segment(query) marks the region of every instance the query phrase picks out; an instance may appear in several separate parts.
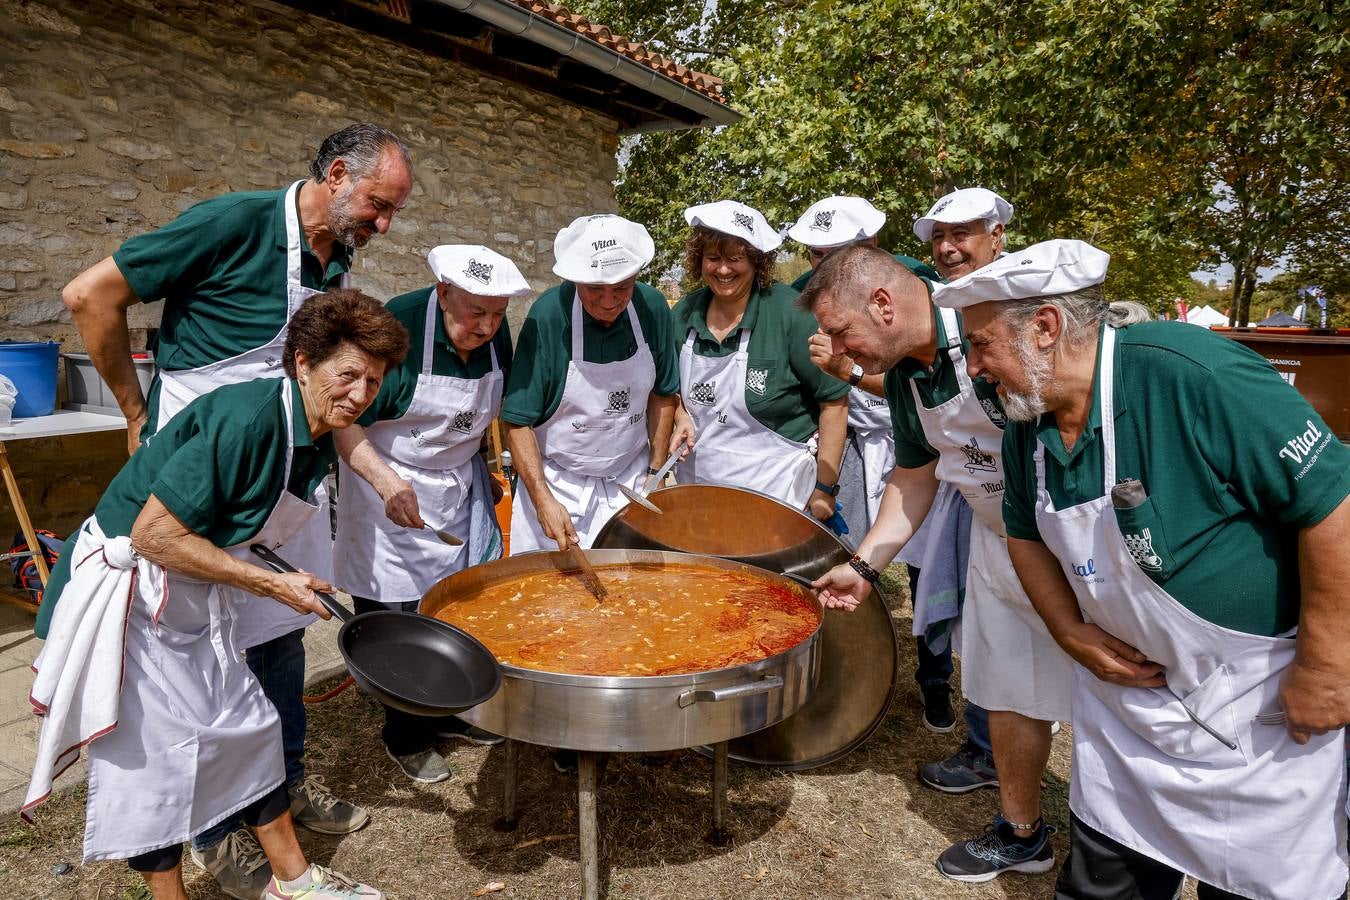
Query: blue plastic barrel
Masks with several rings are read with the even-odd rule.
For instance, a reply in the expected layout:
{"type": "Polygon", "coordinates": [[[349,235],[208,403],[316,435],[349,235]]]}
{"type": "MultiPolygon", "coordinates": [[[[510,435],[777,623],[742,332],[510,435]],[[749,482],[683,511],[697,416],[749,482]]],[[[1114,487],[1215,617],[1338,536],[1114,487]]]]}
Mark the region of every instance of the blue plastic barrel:
{"type": "Polygon", "coordinates": [[[55,342],[0,342],[0,374],[11,380],[19,392],[12,413],[13,418],[23,418],[53,414],[56,405],[57,367],[59,344],[55,342]]]}

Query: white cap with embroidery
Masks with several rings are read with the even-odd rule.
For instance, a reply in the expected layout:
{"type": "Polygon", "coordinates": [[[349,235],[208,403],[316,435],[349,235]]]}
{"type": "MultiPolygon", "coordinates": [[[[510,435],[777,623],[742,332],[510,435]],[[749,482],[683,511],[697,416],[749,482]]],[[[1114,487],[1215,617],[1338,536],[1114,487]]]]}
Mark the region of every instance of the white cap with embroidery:
{"type": "Polygon", "coordinates": [[[618,283],[638,274],[655,256],[654,242],[644,226],[612,213],[578,217],[558,232],[553,245],[555,260],[553,271],[557,276],[573,283],[609,285],[618,283]]]}
{"type": "Polygon", "coordinates": [[[832,249],[875,236],[886,222],[886,216],[865,199],[853,196],[834,196],[813,203],[788,231],[789,237],[811,248],[832,249]]]}
{"type": "Polygon", "coordinates": [[[931,242],[933,226],[938,223],[953,224],[992,219],[1006,226],[1013,217],[1014,207],[999,195],[985,188],[976,187],[956,190],[939,199],[925,215],[914,222],[913,232],[922,242],[931,242]]]}
{"type": "Polygon", "coordinates": [[[1105,279],[1110,258],[1109,254],[1083,241],[1058,239],[1036,244],[1002,256],[985,266],[948,283],[934,285],[933,300],[938,306],[959,309],[990,301],[1030,299],[1072,292],[1102,283],[1105,279]]]}
{"type": "Polygon", "coordinates": [[[510,259],[484,246],[456,244],[437,246],[428,253],[427,260],[438,281],[452,284],[472,294],[495,297],[516,297],[530,293],[531,287],[510,259]]]}
{"type": "Polygon", "coordinates": [[[746,204],[731,199],[690,206],[684,212],[685,221],[692,226],[701,226],[717,232],[742,239],[757,250],[767,253],[777,249],[782,243],[782,238],[769,224],[763,214],[746,204]]]}

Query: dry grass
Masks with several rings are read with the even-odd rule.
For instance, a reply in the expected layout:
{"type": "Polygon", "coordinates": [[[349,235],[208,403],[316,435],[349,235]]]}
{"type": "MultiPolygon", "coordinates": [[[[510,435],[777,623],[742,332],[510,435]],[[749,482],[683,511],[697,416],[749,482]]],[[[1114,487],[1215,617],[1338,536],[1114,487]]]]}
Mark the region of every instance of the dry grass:
{"type": "MultiPolygon", "coordinates": [[[[1053,873],[1035,877],[1009,875],[982,886],[964,886],[939,877],[933,859],[953,841],[980,833],[998,807],[994,790],[952,797],[922,788],[913,776],[917,764],[952,753],[959,735],[933,735],[920,728],[912,642],[902,641],[901,686],[889,715],[864,747],[830,766],[795,775],[732,764],[728,800],[733,843],[720,849],[705,842],[711,807],[711,763],[691,751],[610,757],[600,796],[602,871],[611,898],[845,898],[1046,897],[1052,895],[1053,873]]],[[[353,689],[312,710],[307,764],[339,793],[370,808],[373,822],[359,833],[334,839],[301,831],[302,843],[315,859],[381,887],[397,898],[467,898],[494,881],[505,885],[489,897],[561,899],[580,895],[575,780],[555,773],[541,747],[522,746],[520,757],[520,828],[512,834],[493,830],[500,803],[503,750],[451,745],[446,752],[457,777],[438,785],[415,785],[401,776],[379,746],[379,708],[353,689]]],[[[6,896],[132,898],[137,881],[120,862],[79,867],[63,877],[52,874],[55,864],[78,861],[83,813],[83,791],[67,791],[40,810],[38,827],[0,829],[0,880],[6,896]]],[[[1060,858],[1066,846],[1069,744],[1067,731],[1057,736],[1045,787],[1045,817],[1062,829],[1053,840],[1060,858]]],[[[188,864],[188,886],[192,897],[220,897],[208,879],[188,864]]],[[[902,634],[908,634],[908,617],[896,615],[902,634]]]]}

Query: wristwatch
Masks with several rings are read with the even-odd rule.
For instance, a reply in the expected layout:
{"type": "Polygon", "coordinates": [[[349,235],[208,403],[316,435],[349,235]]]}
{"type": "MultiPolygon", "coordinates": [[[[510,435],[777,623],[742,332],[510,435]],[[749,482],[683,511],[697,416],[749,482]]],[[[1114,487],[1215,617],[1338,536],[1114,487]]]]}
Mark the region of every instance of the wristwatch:
{"type": "Polygon", "coordinates": [[[839,494],[840,487],[838,483],[831,485],[826,485],[818,480],[815,482],[815,490],[819,491],[826,494],[831,497],[835,497],[839,494]]]}
{"type": "Polygon", "coordinates": [[[863,378],[865,373],[863,369],[859,364],[855,363],[851,368],[848,378],[848,383],[853,386],[857,386],[863,378]]]}

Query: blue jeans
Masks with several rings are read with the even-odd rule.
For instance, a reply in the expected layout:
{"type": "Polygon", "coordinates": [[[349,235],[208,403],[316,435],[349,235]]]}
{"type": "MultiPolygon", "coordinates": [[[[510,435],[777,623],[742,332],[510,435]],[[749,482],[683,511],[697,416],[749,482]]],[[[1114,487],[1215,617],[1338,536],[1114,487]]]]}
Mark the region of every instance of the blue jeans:
{"type": "MultiPolygon", "coordinates": [[[[935,654],[929,649],[923,636],[917,636],[915,640],[918,663],[914,675],[915,680],[921,688],[948,684],[953,670],[952,655],[950,643],[942,653],[935,654]]],[[[967,744],[982,751],[989,756],[993,754],[989,735],[987,711],[967,700],[964,711],[964,719],[968,728],[967,744]]],[[[912,598],[916,593],[921,570],[912,566],[907,566],[912,598]]]]}
{"type": "MultiPolygon", "coordinates": [[[[274,705],[280,718],[285,768],[285,786],[295,785],[304,780],[303,752],[306,728],[306,712],[303,701],[305,662],[303,642],[304,629],[302,628],[245,650],[245,659],[250,669],[258,680],[266,697],[274,705]]],[[[200,850],[213,846],[244,824],[242,814],[236,814],[193,837],[193,847],[200,850]]]]}

